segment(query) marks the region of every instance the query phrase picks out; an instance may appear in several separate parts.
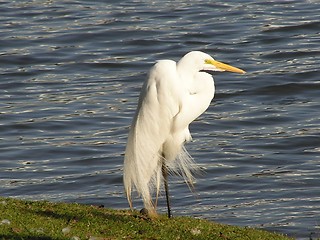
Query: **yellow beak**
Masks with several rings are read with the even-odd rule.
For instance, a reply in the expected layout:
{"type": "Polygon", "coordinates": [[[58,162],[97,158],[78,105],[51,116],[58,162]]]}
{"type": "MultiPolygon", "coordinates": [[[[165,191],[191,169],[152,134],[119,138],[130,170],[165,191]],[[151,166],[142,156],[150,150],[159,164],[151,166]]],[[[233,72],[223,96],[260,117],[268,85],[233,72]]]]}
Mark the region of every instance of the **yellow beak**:
{"type": "Polygon", "coordinates": [[[209,59],[207,59],[206,62],[207,64],[211,64],[217,68],[223,70],[223,71],[227,71],[237,73],[238,73],[242,74],[247,73],[243,70],[232,66],[215,60],[209,59]]]}

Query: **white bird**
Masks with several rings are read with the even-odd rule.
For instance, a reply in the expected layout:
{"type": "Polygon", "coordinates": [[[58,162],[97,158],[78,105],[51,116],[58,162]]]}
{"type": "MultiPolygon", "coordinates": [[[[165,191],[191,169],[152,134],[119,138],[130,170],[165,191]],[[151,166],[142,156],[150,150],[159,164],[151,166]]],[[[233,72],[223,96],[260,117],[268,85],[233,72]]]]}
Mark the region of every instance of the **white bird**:
{"type": "Polygon", "coordinates": [[[156,210],[158,195],[160,190],[161,182],[163,179],[165,189],[168,212],[168,218],[171,214],[168,185],[168,171],[177,172],[183,176],[187,184],[192,186],[193,179],[192,170],[194,165],[192,159],[184,147],[184,143],[191,140],[191,135],[189,129],[189,124],[202,114],[209,106],[214,96],[215,88],[213,77],[205,71],[228,71],[238,73],[246,73],[243,70],[214,60],[210,55],[199,51],[193,51],[188,53],[177,62],[170,60],[160,60],[152,67],[142,88],[137,109],[130,129],[125,152],[123,181],[127,198],[131,209],[133,208],[131,194],[134,187],[142,198],[144,206],[151,218],[157,216],[156,210]],[[152,200],[152,194],[155,190],[156,197],[155,201],[152,200]]]}

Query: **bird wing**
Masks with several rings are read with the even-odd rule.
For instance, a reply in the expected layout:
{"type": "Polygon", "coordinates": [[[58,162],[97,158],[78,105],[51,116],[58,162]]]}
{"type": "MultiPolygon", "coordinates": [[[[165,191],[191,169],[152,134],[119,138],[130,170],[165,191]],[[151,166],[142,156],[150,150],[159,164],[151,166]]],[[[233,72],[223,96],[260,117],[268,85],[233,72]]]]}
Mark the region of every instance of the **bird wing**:
{"type": "Polygon", "coordinates": [[[125,154],[124,175],[124,183],[129,203],[131,202],[131,197],[132,185],[136,188],[137,192],[141,194],[145,204],[152,206],[150,191],[155,185],[158,192],[160,185],[162,157],[161,154],[163,145],[170,134],[173,117],[179,112],[179,100],[175,90],[178,88],[178,77],[176,69],[176,62],[169,60],[160,60],[151,69],[147,80],[143,86],[140,94],[138,107],[130,130],[125,154]]]}

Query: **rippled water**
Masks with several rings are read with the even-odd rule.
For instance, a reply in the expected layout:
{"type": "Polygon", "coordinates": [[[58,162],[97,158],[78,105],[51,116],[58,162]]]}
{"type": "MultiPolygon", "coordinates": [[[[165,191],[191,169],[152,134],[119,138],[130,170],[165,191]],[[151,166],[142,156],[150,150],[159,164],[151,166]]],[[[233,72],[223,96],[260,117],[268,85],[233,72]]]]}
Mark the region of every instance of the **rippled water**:
{"type": "MultiPolygon", "coordinates": [[[[155,1],[33,1],[0,1],[0,159],[0,195],[23,198],[103,204],[107,207],[128,208],[122,185],[122,163],[128,129],[135,109],[140,88],[146,73],[155,60],[167,58],[177,60],[185,53],[192,50],[203,50],[217,59],[247,70],[246,76],[224,73],[215,76],[216,96],[207,112],[190,126],[194,141],[188,145],[189,151],[204,171],[197,178],[195,195],[191,192],[179,178],[171,177],[172,204],[175,215],[190,215],[230,224],[257,227],[285,233],[300,239],[320,238],[320,193],[319,189],[320,167],[320,122],[319,117],[320,91],[320,2],[315,0],[243,1],[198,1],[194,2],[178,0],[173,2],[155,1]]],[[[165,211],[165,204],[162,198],[160,211],[165,211]]],[[[136,207],[142,207],[137,198],[136,207]]]]}

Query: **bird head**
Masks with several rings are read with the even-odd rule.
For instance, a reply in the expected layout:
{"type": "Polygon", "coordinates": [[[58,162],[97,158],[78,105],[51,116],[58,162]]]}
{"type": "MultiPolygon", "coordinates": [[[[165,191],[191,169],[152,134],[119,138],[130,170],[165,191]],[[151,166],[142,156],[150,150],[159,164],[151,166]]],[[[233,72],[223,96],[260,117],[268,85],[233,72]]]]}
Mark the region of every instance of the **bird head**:
{"type": "Polygon", "coordinates": [[[179,61],[179,64],[192,69],[198,69],[198,71],[218,71],[220,72],[227,71],[231,72],[244,74],[246,72],[243,70],[224,63],[218,61],[214,59],[209,55],[203,52],[199,51],[193,51],[188,53],[179,61]]]}

